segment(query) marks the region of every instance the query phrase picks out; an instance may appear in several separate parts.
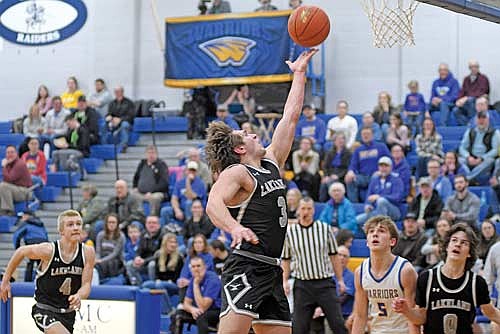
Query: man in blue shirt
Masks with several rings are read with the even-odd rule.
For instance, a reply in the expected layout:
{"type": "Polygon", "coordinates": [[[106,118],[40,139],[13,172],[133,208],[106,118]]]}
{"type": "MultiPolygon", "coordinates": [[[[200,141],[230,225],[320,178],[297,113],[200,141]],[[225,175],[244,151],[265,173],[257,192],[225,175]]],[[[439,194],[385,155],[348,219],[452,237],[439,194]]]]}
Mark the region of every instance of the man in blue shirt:
{"type": "Polygon", "coordinates": [[[391,155],[393,163],[392,174],[395,176],[400,178],[403,183],[404,189],[403,194],[405,199],[409,195],[410,191],[410,182],[411,174],[410,167],[405,157],[403,148],[398,144],[394,144],[391,149],[391,155]]]}
{"type": "Polygon", "coordinates": [[[295,138],[308,137],[312,138],[314,142],[313,145],[315,151],[321,152],[325,140],[326,130],[326,126],[325,122],[321,119],[316,117],[316,109],[311,105],[304,105],[302,111],[305,119],[300,120],[297,125],[295,134],[295,138]]]}
{"type": "Polygon", "coordinates": [[[389,157],[390,153],[386,145],[382,143],[374,142],[373,139],[373,129],[370,127],[366,127],[362,129],[362,145],[355,150],[352,157],[349,169],[344,179],[347,187],[347,195],[351,202],[358,203],[364,199],[360,199],[360,191],[367,189],[372,175],[377,171],[377,163],[380,158],[385,156],[389,157]]]}
{"type": "Polygon", "coordinates": [[[372,178],[369,185],[365,206],[365,212],[356,217],[357,222],[360,227],[364,224],[366,220],[376,215],[381,215],[388,216],[394,221],[401,219],[401,208],[404,199],[403,194],[404,188],[402,182],[399,177],[394,176],[391,172],[392,170],[392,160],[388,157],[381,157],[378,162],[378,172],[372,178]]]}
{"type": "MultiPolygon", "coordinates": [[[[207,192],[205,184],[197,174],[198,164],[194,161],[189,161],[186,166],[186,176],[177,182],[176,182],[171,199],[171,204],[176,220],[183,222],[191,217],[191,206],[194,199],[200,199],[204,206],[206,204],[207,192]]],[[[164,207],[161,211],[161,216],[166,215],[167,212],[164,207]]],[[[169,222],[169,219],[164,221],[169,222]]]]}
{"type": "Polygon", "coordinates": [[[188,287],[183,304],[183,310],[179,311],[176,317],[176,333],[182,333],[182,326],[184,322],[195,322],[198,328],[198,334],[209,334],[209,326],[216,327],[218,323],[221,304],[221,282],[216,273],[207,270],[204,260],[200,257],[195,256],[190,259],[191,272],[193,277],[188,287]]]}
{"type": "Polygon", "coordinates": [[[365,112],[362,117],[362,124],[356,135],[356,140],[357,142],[361,142],[361,132],[364,127],[371,127],[373,131],[373,137],[375,141],[380,142],[384,142],[383,135],[382,131],[379,124],[375,122],[374,118],[371,112],[365,112]]]}
{"type": "MultiPolygon", "coordinates": [[[[345,291],[341,294],[339,293],[338,284],[337,287],[337,293],[339,300],[341,304],[342,314],[345,320],[350,316],[353,310],[354,297],[355,293],[354,273],[347,268],[348,263],[350,258],[350,254],[349,249],[345,246],[342,245],[337,248],[337,253],[340,258],[343,270],[342,275],[344,280],[345,286],[345,291]]],[[[336,277],[333,277],[334,281],[337,281],[336,277]]]]}
{"type": "Polygon", "coordinates": [[[429,111],[432,112],[440,111],[440,125],[443,126],[447,125],[451,109],[454,107],[460,89],[459,82],[454,77],[452,73],[450,72],[447,64],[441,63],[439,66],[439,78],[433,82],[431,92],[431,98],[429,107],[429,111]]]}
{"type": "Polygon", "coordinates": [[[240,126],[238,124],[229,113],[226,106],[224,105],[219,105],[217,109],[216,114],[217,118],[216,121],[220,121],[223,122],[235,130],[240,130],[240,126]]]}

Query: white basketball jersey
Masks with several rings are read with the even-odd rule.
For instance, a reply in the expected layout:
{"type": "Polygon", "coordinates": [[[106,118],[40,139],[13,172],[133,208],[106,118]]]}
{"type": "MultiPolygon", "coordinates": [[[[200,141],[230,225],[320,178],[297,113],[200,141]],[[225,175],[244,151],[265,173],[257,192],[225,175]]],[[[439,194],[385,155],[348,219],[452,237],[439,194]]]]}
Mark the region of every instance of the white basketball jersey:
{"type": "Polygon", "coordinates": [[[401,271],[404,264],[409,261],[397,255],[394,261],[384,276],[380,279],[376,279],[371,272],[370,258],[365,259],[362,264],[360,273],[361,287],[366,291],[369,302],[369,312],[372,318],[371,334],[382,334],[389,333],[408,334],[408,321],[404,316],[393,311],[392,307],[392,303],[395,298],[399,297],[403,298],[404,294],[401,282],[401,271]]]}

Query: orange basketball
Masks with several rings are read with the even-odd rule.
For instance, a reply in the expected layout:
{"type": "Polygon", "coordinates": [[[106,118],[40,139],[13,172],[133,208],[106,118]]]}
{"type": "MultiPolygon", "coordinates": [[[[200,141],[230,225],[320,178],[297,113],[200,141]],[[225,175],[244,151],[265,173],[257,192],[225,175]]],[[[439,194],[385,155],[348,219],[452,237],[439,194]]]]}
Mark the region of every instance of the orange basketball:
{"type": "Polygon", "coordinates": [[[330,29],[330,23],[327,15],[321,8],[314,6],[300,6],[292,12],[288,22],[288,31],[290,36],[294,42],[304,47],[311,47],[319,45],[328,37],[330,29]]]}

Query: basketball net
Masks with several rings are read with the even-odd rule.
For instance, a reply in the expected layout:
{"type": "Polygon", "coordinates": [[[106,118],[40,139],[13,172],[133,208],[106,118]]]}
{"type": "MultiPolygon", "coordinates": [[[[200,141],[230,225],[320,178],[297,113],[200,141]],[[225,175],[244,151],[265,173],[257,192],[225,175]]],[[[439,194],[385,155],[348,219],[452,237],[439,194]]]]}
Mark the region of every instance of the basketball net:
{"type": "Polygon", "coordinates": [[[394,45],[405,46],[415,45],[413,31],[413,20],[414,14],[419,2],[412,0],[360,0],[364,10],[370,21],[373,34],[373,43],[375,47],[382,48],[393,47],[394,45]]]}

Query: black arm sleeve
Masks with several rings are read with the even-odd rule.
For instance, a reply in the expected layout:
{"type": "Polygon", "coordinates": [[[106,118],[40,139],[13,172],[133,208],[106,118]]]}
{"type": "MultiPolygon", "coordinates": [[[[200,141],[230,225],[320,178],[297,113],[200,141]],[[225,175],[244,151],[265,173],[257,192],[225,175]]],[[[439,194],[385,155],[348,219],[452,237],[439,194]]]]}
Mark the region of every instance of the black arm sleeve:
{"type": "Polygon", "coordinates": [[[429,276],[429,272],[430,271],[426,270],[419,274],[417,281],[416,296],[416,301],[415,301],[417,306],[424,308],[426,307],[426,293],[427,283],[429,276]]]}

